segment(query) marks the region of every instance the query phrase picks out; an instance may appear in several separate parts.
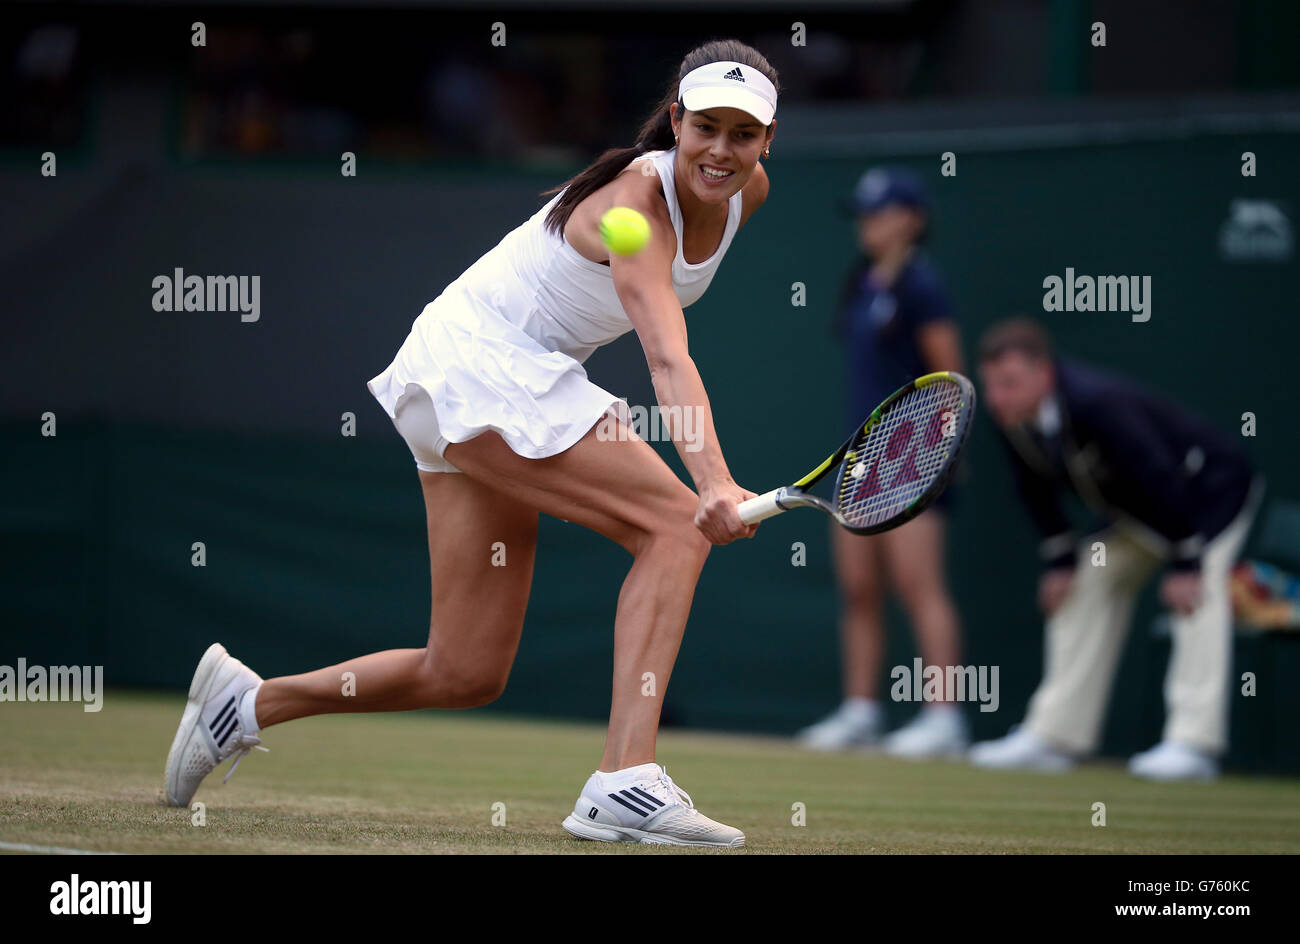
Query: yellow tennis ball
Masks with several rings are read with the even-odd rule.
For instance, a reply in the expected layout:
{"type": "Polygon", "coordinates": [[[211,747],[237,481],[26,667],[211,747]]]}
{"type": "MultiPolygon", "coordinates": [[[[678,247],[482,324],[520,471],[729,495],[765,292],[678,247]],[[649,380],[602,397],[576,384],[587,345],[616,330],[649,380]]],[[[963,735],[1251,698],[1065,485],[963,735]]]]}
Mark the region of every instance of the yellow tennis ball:
{"type": "Polygon", "coordinates": [[[600,231],[602,239],[611,252],[624,256],[631,255],[643,249],[650,239],[650,226],[645,217],[635,209],[623,206],[617,206],[612,208],[603,215],[600,222],[600,231]]]}

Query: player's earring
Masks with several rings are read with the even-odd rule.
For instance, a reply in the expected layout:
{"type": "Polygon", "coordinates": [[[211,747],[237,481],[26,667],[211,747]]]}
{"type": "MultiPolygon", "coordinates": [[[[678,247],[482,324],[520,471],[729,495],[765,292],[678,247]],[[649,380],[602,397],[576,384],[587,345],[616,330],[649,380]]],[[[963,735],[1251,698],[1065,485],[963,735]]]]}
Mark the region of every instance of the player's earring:
{"type": "Polygon", "coordinates": [[[766,158],[771,156],[770,155],[770,149],[766,147],[762,153],[762,156],[766,158]]]}

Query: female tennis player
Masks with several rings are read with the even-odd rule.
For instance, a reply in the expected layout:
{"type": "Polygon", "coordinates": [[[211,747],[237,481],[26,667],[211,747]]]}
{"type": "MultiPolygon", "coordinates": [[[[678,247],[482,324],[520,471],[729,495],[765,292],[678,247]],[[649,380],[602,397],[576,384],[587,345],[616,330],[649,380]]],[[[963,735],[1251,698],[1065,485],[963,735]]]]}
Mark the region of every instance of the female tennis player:
{"type": "Polygon", "coordinates": [[[755,495],[733,481],[716,436],[704,385],[688,350],[683,308],[701,298],[736,233],[766,198],[769,182],[759,162],[773,139],[779,77],[762,55],[742,42],[710,41],[687,54],[671,87],[630,148],[612,150],[558,189],[550,201],[456,279],[420,314],[391,364],[368,384],[416,458],[426,506],[432,582],[432,615],[426,647],[377,652],[308,673],[264,680],[215,643],[201,659],[167,763],[165,801],[187,806],[205,776],[233,755],[229,776],[266,727],[313,714],[475,707],[495,700],[506,684],[520,639],[533,568],[539,512],[583,524],[619,544],[634,557],[617,605],[611,713],[603,757],[563,825],[574,836],[594,840],[736,847],[745,844],[742,831],[704,817],[654,760],[659,715],[696,586],[710,547],[754,535],[738,516],[737,503],[755,495]],[[687,487],[648,444],[631,433],[624,402],[590,382],[581,364],[594,350],[635,328],[665,417],[692,413],[703,421],[703,448],[672,433],[696,491],[687,487]],[[635,208],[651,223],[651,240],[632,256],[611,255],[598,234],[600,217],[614,205],[635,208]],[[491,565],[496,542],[506,545],[507,566],[491,565]]]}

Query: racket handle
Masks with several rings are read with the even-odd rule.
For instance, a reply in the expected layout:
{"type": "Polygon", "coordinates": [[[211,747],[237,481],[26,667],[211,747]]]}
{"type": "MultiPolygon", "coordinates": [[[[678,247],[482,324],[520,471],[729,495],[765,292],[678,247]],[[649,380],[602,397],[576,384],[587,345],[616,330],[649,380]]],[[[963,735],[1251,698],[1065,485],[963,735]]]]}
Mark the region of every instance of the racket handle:
{"type": "Polygon", "coordinates": [[[743,501],[737,506],[740,518],[744,524],[749,525],[774,516],[786,511],[777,503],[784,489],[778,488],[751,499],[743,501]]]}

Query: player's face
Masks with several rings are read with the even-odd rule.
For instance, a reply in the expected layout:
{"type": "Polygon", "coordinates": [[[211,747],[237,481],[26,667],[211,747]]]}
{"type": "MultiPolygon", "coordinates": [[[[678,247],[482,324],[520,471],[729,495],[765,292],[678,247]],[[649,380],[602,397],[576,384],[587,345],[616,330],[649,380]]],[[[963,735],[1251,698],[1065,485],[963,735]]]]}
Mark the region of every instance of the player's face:
{"type": "Polygon", "coordinates": [[[687,110],[679,123],[675,104],[673,108],[674,129],[678,136],[679,169],[685,172],[685,178],[692,193],[703,203],[723,204],[746,184],[752,175],[763,149],[773,136],[775,119],[770,130],[759,124],[753,116],[737,108],[713,108],[697,112],[687,110]],[[711,176],[708,171],[721,172],[722,176],[711,176]]]}
{"type": "Polygon", "coordinates": [[[1052,390],[1052,370],[1049,362],[1033,359],[1017,351],[1010,351],[997,358],[983,362],[979,369],[982,388],[981,398],[998,425],[1007,428],[1028,422],[1035,417],[1040,405],[1052,390]]]}

